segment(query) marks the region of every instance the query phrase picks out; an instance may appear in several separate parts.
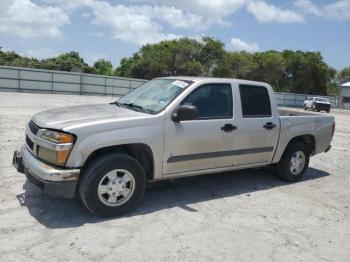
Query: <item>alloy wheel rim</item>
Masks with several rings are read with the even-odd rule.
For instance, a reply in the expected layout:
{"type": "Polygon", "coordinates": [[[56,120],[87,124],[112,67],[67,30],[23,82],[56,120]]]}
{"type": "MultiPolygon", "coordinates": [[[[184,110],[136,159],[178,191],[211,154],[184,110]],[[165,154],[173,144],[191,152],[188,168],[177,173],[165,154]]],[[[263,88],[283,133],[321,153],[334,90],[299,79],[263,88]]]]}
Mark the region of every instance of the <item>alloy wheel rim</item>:
{"type": "Polygon", "coordinates": [[[133,176],[129,171],[122,169],[116,169],[111,171],[110,171],[103,176],[99,183],[97,191],[100,201],[104,204],[108,206],[119,206],[123,204],[129,200],[133,194],[135,189],[135,180],[133,176]]]}
{"type": "Polygon", "coordinates": [[[293,175],[299,175],[302,171],[304,169],[305,163],[305,156],[304,152],[300,151],[296,151],[292,156],[290,163],[290,170],[293,175]]]}

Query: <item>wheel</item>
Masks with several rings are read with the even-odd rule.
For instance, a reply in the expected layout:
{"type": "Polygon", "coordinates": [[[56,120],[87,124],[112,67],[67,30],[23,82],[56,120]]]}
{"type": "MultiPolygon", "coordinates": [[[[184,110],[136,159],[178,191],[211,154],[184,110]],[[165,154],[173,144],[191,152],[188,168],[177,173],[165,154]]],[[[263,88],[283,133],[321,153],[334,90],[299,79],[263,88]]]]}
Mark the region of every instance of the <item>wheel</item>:
{"type": "Polygon", "coordinates": [[[304,105],[303,107],[306,112],[307,110],[307,108],[305,104],[304,105]]]}
{"type": "Polygon", "coordinates": [[[329,110],[328,108],[327,113],[330,113],[330,109],[329,110]]]}
{"type": "Polygon", "coordinates": [[[293,182],[298,181],[302,179],[309,164],[310,152],[309,148],[305,144],[300,142],[296,142],[288,146],[278,164],[277,165],[277,175],[281,178],[288,181],[293,182]]]}
{"type": "Polygon", "coordinates": [[[144,169],[137,160],[126,154],[115,153],[103,155],[97,158],[84,169],[79,186],[79,190],[82,201],[88,210],[97,215],[107,217],[119,216],[132,210],[141,199],[144,193],[146,184],[146,177],[144,169]]]}

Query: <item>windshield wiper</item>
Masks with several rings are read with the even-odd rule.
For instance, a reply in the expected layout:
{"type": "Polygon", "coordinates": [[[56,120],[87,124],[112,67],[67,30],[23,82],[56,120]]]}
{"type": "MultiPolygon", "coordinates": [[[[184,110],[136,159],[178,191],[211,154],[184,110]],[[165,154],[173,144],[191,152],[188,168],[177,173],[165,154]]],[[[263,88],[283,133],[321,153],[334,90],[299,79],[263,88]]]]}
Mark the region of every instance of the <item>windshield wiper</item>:
{"type": "Polygon", "coordinates": [[[116,104],[118,106],[123,107],[127,107],[132,109],[136,111],[146,112],[149,113],[153,113],[153,111],[148,109],[146,109],[141,106],[137,105],[133,103],[120,103],[116,101],[114,104],[116,104]]]}

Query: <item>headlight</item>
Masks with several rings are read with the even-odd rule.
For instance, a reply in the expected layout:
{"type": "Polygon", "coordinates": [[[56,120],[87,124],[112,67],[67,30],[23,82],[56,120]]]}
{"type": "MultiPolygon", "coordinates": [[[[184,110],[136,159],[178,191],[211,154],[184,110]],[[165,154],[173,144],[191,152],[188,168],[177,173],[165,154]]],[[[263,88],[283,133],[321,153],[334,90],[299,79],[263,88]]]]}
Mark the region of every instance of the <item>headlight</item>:
{"type": "MultiPolygon", "coordinates": [[[[69,156],[71,149],[71,147],[68,148],[70,149],[64,150],[61,149],[56,151],[56,150],[44,147],[44,146],[39,145],[38,148],[37,155],[38,153],[38,158],[50,163],[60,166],[64,166],[69,156]]],[[[72,144],[74,141],[74,136],[69,134],[68,134],[50,130],[40,129],[37,135],[41,138],[47,141],[51,142],[55,144],[72,144]]]]}
{"type": "Polygon", "coordinates": [[[38,149],[38,156],[40,159],[58,166],[64,166],[67,160],[70,153],[70,150],[59,151],[55,151],[50,149],[44,148],[46,147],[39,146],[38,149]]]}
{"type": "Polygon", "coordinates": [[[39,130],[38,135],[41,138],[54,143],[60,144],[67,143],[71,143],[74,141],[74,137],[72,135],[49,130],[41,129],[43,130],[39,130]]]}

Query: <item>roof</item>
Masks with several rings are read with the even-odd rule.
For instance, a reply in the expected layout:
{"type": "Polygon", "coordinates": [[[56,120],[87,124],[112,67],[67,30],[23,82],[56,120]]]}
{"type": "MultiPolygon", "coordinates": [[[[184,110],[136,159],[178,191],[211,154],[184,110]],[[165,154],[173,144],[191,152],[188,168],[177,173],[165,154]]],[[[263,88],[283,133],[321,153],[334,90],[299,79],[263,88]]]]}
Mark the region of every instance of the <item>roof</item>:
{"type": "Polygon", "coordinates": [[[350,87],[350,82],[345,82],[347,83],[344,83],[340,86],[343,87],[350,87]]]}
{"type": "Polygon", "coordinates": [[[158,77],[158,79],[168,79],[181,80],[197,82],[205,80],[214,80],[234,81],[238,81],[241,83],[246,84],[257,85],[261,85],[266,86],[267,84],[267,83],[255,81],[247,80],[232,78],[224,78],[208,77],[198,76],[200,77],[192,76],[168,76],[166,77],[158,77]]]}

